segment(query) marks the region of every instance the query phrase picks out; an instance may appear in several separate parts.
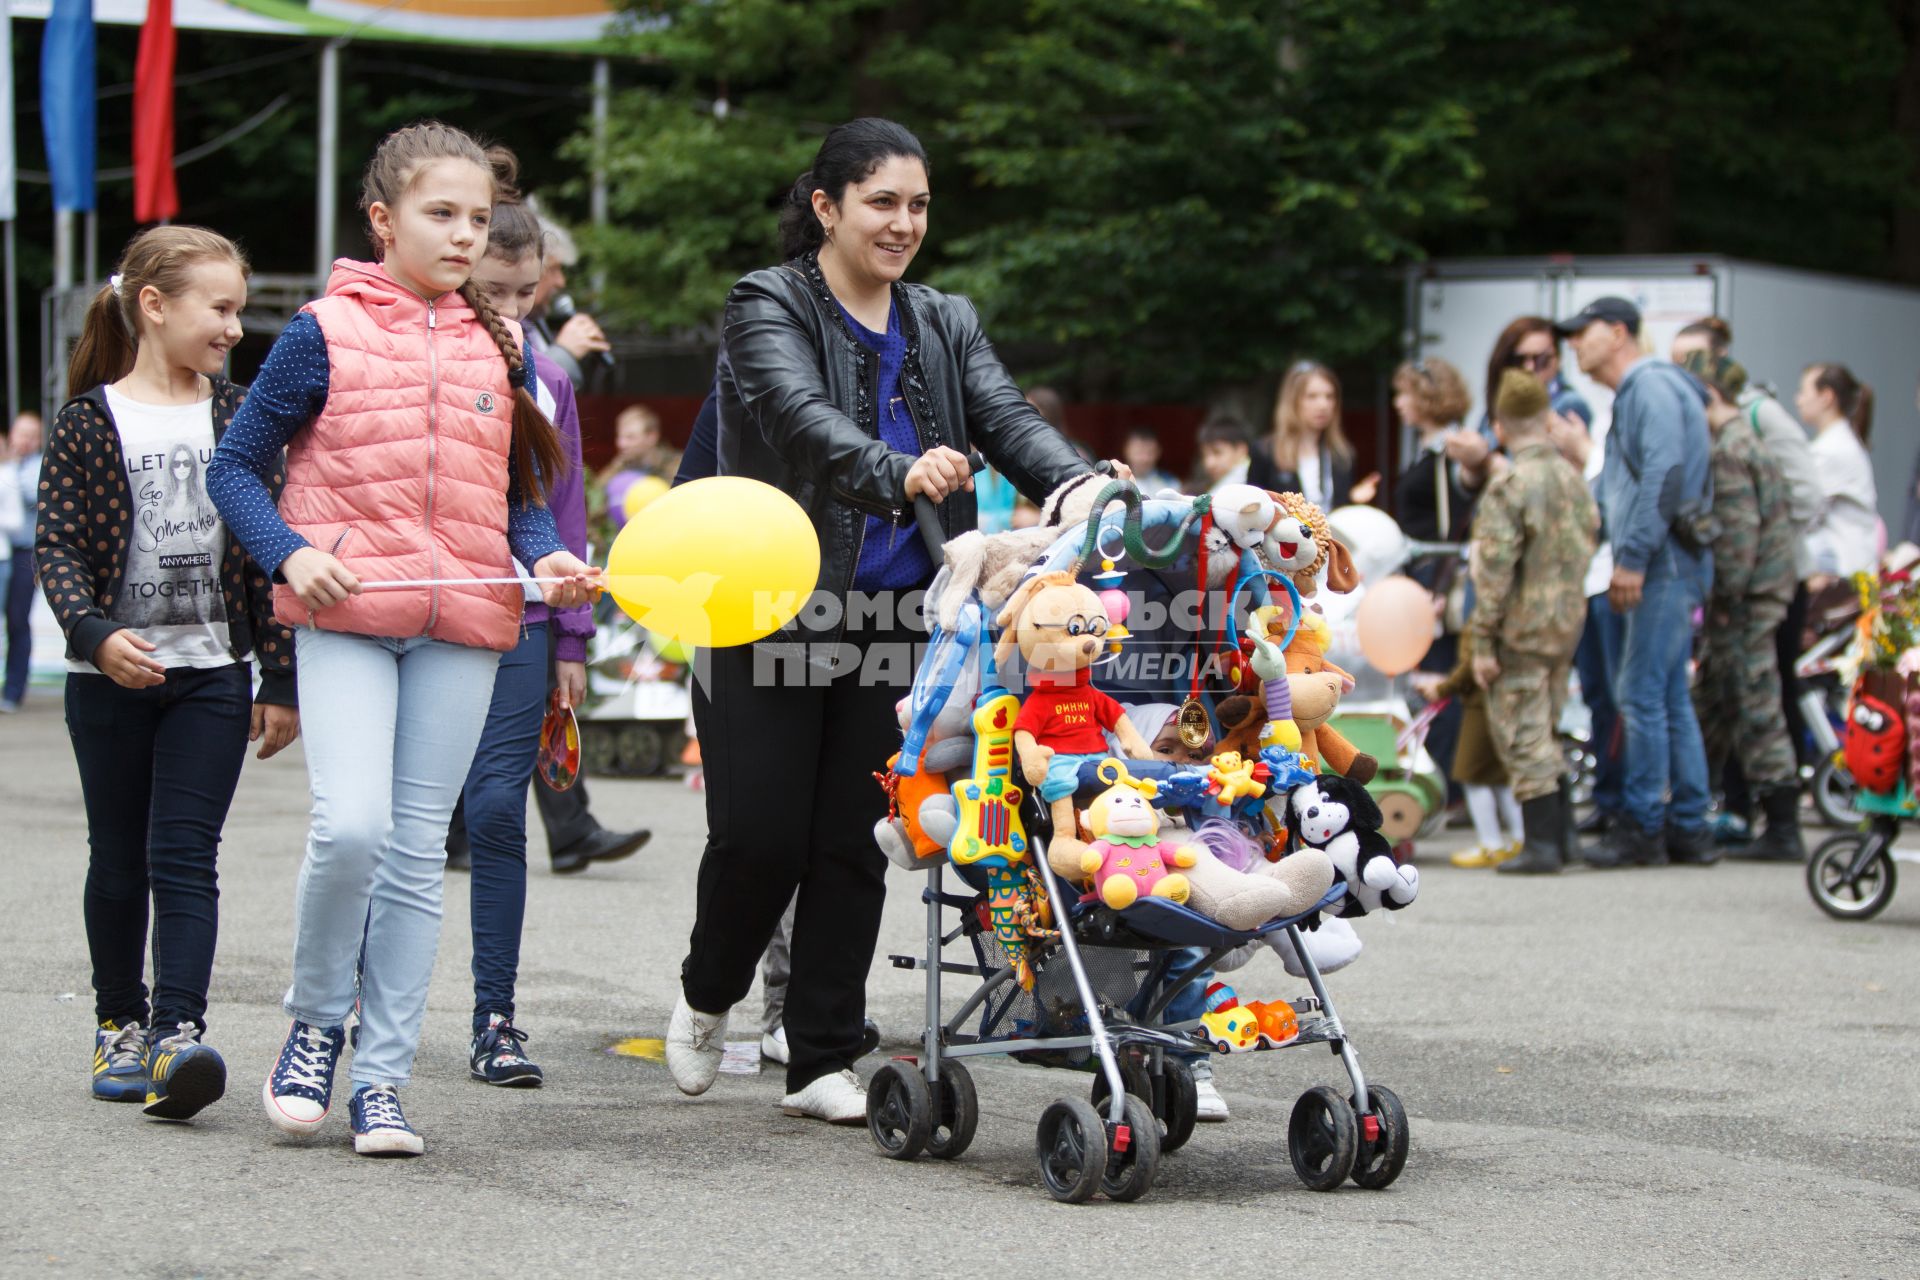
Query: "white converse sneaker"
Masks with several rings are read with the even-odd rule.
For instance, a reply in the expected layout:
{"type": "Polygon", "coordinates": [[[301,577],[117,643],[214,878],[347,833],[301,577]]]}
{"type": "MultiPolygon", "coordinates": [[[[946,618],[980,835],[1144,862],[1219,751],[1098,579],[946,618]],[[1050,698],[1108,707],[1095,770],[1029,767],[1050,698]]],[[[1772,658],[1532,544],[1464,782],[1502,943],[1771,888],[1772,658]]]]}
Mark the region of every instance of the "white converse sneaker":
{"type": "Polygon", "coordinates": [[[785,1028],[782,1026],[769,1033],[762,1034],[761,1043],[761,1051],[764,1058],[785,1066],[791,1060],[785,1028]]]}
{"type": "Polygon", "coordinates": [[[1212,1077],[1212,1065],[1203,1061],[1193,1066],[1197,1101],[1196,1120],[1203,1123],[1218,1123],[1230,1119],[1230,1111],[1225,1101],[1215,1088],[1212,1077]]]}
{"type": "Polygon", "coordinates": [[[723,1055],[729,1013],[709,1014],[694,1011],[682,995],[677,1001],[670,1018],[665,1044],[665,1061],[675,1084],[684,1093],[694,1097],[703,1093],[714,1083],[723,1055]]]}
{"type": "Polygon", "coordinates": [[[849,1069],[819,1077],[797,1093],[788,1094],[781,1100],[782,1113],[789,1116],[818,1118],[832,1124],[855,1125],[866,1123],[866,1086],[853,1071],[849,1069]]]}

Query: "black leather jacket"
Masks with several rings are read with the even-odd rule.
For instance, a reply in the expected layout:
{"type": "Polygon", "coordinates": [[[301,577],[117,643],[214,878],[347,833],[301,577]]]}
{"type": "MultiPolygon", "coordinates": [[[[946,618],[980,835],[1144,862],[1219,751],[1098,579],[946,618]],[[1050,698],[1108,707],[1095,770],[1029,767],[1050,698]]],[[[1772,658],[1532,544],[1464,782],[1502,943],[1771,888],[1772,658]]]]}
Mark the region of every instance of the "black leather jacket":
{"type": "MultiPolygon", "coordinates": [[[[885,444],[878,435],[878,359],[852,335],[812,253],[740,279],[728,296],[717,374],[719,473],[758,479],[790,493],[812,519],[823,553],[818,590],[845,600],[852,583],[869,513],[893,520],[905,536],[919,537],[904,486],[913,459],[885,444]]],[[[1083,458],[1026,401],[991,347],[970,301],[922,286],[895,283],[892,294],[907,346],[899,384],[923,451],[942,444],[963,452],[974,447],[1024,495],[1038,503],[1063,482],[1089,469],[1083,458]]],[[[942,529],[949,539],[976,527],[975,497],[962,490],[938,506],[942,529]]],[[[834,642],[842,635],[838,609],[826,609],[817,625],[789,624],[772,641],[834,642]]]]}

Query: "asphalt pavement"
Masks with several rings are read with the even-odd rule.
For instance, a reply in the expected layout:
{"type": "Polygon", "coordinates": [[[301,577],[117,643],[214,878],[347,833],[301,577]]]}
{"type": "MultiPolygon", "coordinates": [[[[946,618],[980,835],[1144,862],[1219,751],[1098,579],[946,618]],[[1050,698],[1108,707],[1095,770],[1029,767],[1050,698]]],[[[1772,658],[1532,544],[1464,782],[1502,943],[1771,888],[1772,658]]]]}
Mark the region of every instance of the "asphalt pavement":
{"type": "MultiPolygon", "coordinates": [[[[441,950],[407,1114],[428,1142],[424,1158],[381,1162],[352,1154],[342,1104],[322,1135],[306,1143],[278,1136],[262,1117],[258,1090],[284,1036],[294,880],[302,853],[307,796],[299,749],[247,766],[221,854],[222,920],[208,1035],[230,1063],[229,1095],[190,1125],[163,1125],[88,1095],[92,1003],[79,901],[87,856],[79,790],[56,693],[37,689],[23,713],[0,721],[0,844],[7,872],[0,969],[6,1146],[0,1273],[10,1276],[572,1275],[591,1276],[935,1276],[1003,1273],[1374,1276],[1891,1276],[1920,1274],[1920,874],[1877,921],[1843,925],[1816,911],[1795,868],[1741,865],[1568,875],[1518,883],[1444,864],[1457,833],[1424,849],[1421,899],[1404,913],[1359,921],[1367,952],[1328,983],[1369,1076],[1397,1091],[1411,1116],[1411,1158],[1389,1190],[1306,1191],[1287,1161],[1285,1121],[1303,1089],[1345,1079],[1323,1048],[1215,1060],[1232,1115],[1162,1161],[1155,1189],[1138,1204],[1056,1205],[1042,1191],[1033,1152],[1035,1121],[1053,1097],[1085,1095],[1085,1075],[976,1059],[983,1118],[974,1147],[955,1163],[880,1159],[866,1133],[781,1116],[781,1072],[723,1076],[705,1098],[682,1099],[657,1060],[608,1052],[623,1041],[663,1036],[688,928],[704,821],[700,796],[678,781],[590,781],[597,814],[608,826],[650,825],[656,838],[638,857],[567,879],[548,875],[535,821],[519,1016],[549,1083],[537,1092],[490,1089],[466,1076],[470,952],[465,878],[450,875],[441,950]]],[[[912,1053],[921,1018],[922,982],[884,957],[917,948],[923,921],[915,880],[895,871],[868,1000],[888,1053],[912,1053]]],[[[1302,994],[1270,956],[1230,979],[1250,998],[1302,994]]],[[[758,992],[736,1017],[735,1041],[757,1036],[758,992]]]]}

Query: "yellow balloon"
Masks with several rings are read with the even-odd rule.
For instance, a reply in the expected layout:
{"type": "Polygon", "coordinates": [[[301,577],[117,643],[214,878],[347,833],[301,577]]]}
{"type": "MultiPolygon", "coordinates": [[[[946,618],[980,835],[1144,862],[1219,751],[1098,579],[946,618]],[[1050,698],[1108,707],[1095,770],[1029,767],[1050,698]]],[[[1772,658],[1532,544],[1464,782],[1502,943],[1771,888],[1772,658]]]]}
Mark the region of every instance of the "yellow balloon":
{"type": "Polygon", "coordinates": [[[821,555],[818,538],[804,510],[785,492],[761,482],[734,475],[696,480],[671,489],[624,526],[609,549],[606,585],[623,612],[662,641],[694,647],[730,647],[762,639],[797,615],[818,582],[821,555]]]}
{"type": "Polygon", "coordinates": [[[650,504],[666,494],[671,487],[668,481],[656,475],[641,476],[626,491],[623,497],[622,504],[625,517],[629,520],[650,504]]]}

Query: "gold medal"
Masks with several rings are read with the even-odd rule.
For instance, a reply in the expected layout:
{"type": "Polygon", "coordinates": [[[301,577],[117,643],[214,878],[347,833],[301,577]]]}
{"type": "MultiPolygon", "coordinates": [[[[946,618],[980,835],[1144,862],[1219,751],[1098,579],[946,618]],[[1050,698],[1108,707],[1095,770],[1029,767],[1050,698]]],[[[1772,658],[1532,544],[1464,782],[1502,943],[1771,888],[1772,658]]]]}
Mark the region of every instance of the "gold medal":
{"type": "Polygon", "coordinates": [[[1199,749],[1205,746],[1211,734],[1211,725],[1205,709],[1197,698],[1189,698],[1180,708],[1177,719],[1178,733],[1182,743],[1191,749],[1199,749]]]}

